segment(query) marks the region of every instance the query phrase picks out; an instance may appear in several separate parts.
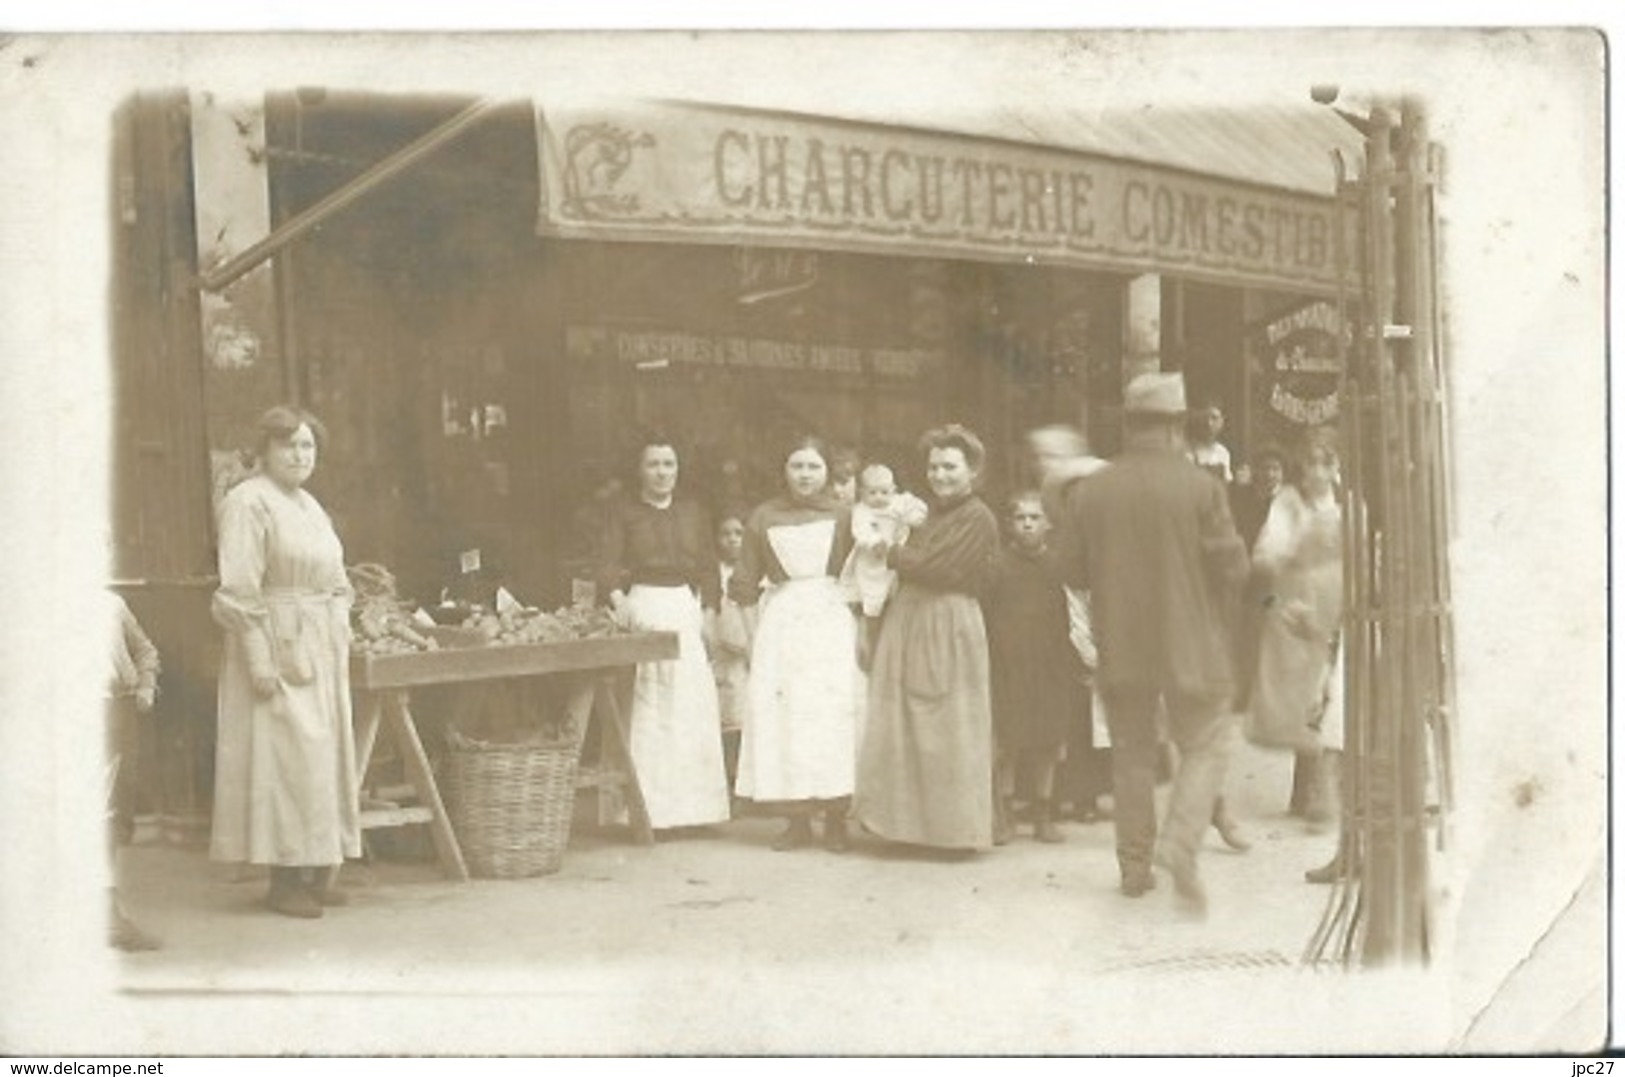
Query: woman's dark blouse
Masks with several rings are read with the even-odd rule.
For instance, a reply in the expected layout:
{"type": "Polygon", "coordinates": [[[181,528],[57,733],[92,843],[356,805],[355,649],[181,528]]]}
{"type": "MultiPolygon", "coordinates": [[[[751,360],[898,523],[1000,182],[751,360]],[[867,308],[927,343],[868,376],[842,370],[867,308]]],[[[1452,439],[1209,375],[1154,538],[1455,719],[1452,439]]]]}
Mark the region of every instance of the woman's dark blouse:
{"type": "Polygon", "coordinates": [[[786,495],[764,503],[752,511],[746,525],[740,560],[729,586],[729,597],[742,606],[754,605],[760,598],[762,580],[781,584],[788,576],[774,552],[768,538],[769,529],[782,526],[792,526],[834,519],[834,539],[826,568],[827,575],[838,577],[853,545],[850,508],[826,497],[803,500],[786,495]]]}
{"type": "Polygon", "coordinates": [[[606,597],[615,590],[625,590],[636,584],[659,586],[689,586],[698,594],[704,607],[716,610],[721,595],[710,520],[698,504],[676,497],[668,508],[658,509],[637,498],[626,498],[615,505],[606,514],[598,582],[600,596],[606,597]]]}
{"type": "Polygon", "coordinates": [[[979,497],[972,494],[951,501],[933,503],[926,522],[912,532],[905,545],[892,549],[890,560],[901,582],[940,591],[962,593],[975,597],[982,595],[996,578],[999,550],[999,528],[994,514],[979,497]]]}

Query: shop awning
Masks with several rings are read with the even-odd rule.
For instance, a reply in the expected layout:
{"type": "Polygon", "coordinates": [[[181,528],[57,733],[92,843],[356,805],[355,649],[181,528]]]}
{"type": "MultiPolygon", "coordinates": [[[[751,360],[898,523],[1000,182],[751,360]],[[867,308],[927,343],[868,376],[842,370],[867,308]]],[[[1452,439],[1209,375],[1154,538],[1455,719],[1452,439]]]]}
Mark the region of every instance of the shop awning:
{"type": "Polygon", "coordinates": [[[1234,283],[1327,294],[1337,288],[1338,243],[1351,241],[1351,221],[1337,210],[1332,153],[1358,151],[1358,136],[1327,110],[1218,112],[1146,109],[1128,114],[1052,109],[1040,113],[957,114],[939,127],[690,102],[662,101],[537,105],[542,187],[539,228],[544,235],[605,240],[743,243],[1000,261],[1024,261],[1126,272],[1167,272],[1234,283]]]}
{"type": "Polygon", "coordinates": [[[764,91],[752,100],[727,100],[757,111],[781,111],[974,138],[1026,143],[1036,146],[1102,156],[1328,198],[1336,193],[1331,154],[1339,150],[1346,158],[1357,159],[1363,151],[1361,136],[1332,109],[1305,101],[1302,105],[1258,104],[1221,108],[1195,106],[1187,102],[1089,105],[1055,100],[934,108],[915,103],[841,101],[807,108],[808,95],[772,95],[764,91]]]}
{"type": "MultiPolygon", "coordinates": [[[[1154,105],[1110,109],[1058,104],[933,109],[842,99],[827,112],[679,101],[590,102],[558,95],[534,98],[540,154],[540,233],[573,238],[777,246],[993,261],[1020,261],[1131,273],[1158,272],[1327,295],[1336,290],[1338,221],[1332,154],[1358,159],[1360,137],[1332,111],[1319,107],[1215,109],[1154,105]]],[[[426,151],[414,143],[233,257],[222,248],[203,260],[205,290],[223,288],[364,190],[411,166],[426,151]]],[[[436,146],[449,142],[486,109],[478,104],[423,137],[436,146]]]]}
{"type": "Polygon", "coordinates": [[[1142,109],[1097,111],[1074,108],[1007,111],[1003,122],[1031,141],[1306,194],[1332,197],[1337,189],[1331,153],[1341,151],[1348,160],[1357,160],[1364,149],[1359,135],[1333,111],[1325,107],[1232,109],[1228,110],[1148,106],[1142,109]]]}

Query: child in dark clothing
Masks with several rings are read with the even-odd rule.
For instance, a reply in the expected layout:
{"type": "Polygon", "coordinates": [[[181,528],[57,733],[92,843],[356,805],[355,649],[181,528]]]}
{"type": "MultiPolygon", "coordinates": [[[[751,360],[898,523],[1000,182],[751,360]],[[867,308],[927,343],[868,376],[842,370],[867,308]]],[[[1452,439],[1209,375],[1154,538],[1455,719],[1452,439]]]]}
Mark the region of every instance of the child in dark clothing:
{"type": "Polygon", "coordinates": [[[724,763],[729,789],[733,788],[748,697],[749,657],[749,633],[741,607],[728,596],[728,588],[742,551],[745,528],[745,514],[742,510],[724,509],[717,524],[718,573],[721,588],[719,609],[713,618],[708,615],[707,643],[717,690],[724,750],[724,763]]]}
{"type": "Polygon", "coordinates": [[[995,581],[983,601],[989,649],[995,740],[995,843],[1007,842],[1012,832],[1010,806],[1021,777],[1031,791],[1035,837],[1044,843],[1064,840],[1054,820],[1054,787],[1057,768],[1064,758],[1068,730],[1083,701],[1083,668],[1071,642],[1067,595],[1048,549],[1049,522],[1037,491],[1026,491],[1010,499],[1009,540],[1001,553],[995,581]]]}

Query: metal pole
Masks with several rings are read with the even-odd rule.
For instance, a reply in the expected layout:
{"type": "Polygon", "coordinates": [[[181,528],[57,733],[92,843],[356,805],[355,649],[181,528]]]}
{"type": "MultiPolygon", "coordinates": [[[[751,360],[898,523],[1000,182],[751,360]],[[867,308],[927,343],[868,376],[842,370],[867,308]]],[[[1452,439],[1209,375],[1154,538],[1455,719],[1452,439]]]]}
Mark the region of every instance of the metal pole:
{"type": "Polygon", "coordinates": [[[1411,425],[1415,451],[1411,501],[1417,586],[1410,599],[1417,648],[1411,657],[1417,680],[1409,730],[1413,757],[1406,850],[1413,867],[1413,956],[1425,961],[1431,953],[1433,913],[1427,857],[1429,749],[1445,743],[1442,699],[1450,671],[1441,655],[1446,617],[1440,595],[1440,581],[1447,573],[1447,532],[1440,528],[1436,508],[1445,465],[1436,433],[1440,398],[1436,338],[1437,300],[1435,279],[1432,157],[1422,111],[1408,103],[1403,112],[1406,139],[1405,212],[1409,235],[1404,254],[1411,271],[1408,321],[1412,328],[1410,377],[1413,383],[1411,425]]]}
{"type": "MultiPolygon", "coordinates": [[[[1454,698],[1452,622],[1448,568],[1450,462],[1445,420],[1445,372],[1436,285],[1437,233],[1433,199],[1439,168],[1419,110],[1407,102],[1397,116],[1378,108],[1361,130],[1367,135],[1365,175],[1348,183],[1339,169],[1339,194],[1359,207],[1359,307],[1349,322],[1360,327],[1344,356],[1341,392],[1345,454],[1345,792],[1341,839],[1349,874],[1335,889],[1306,957],[1320,960],[1330,948],[1343,963],[1369,966],[1427,962],[1434,940],[1427,829],[1437,823],[1441,849],[1451,797],[1451,753],[1454,698]]],[[[1347,265],[1346,248],[1339,244],[1339,264],[1347,265]]]]}
{"type": "Polygon", "coordinates": [[[1371,672],[1374,689],[1367,740],[1370,751],[1362,763],[1366,773],[1368,843],[1360,881],[1368,905],[1361,959],[1367,964],[1382,964],[1391,958],[1394,950],[1395,882],[1389,821],[1393,811],[1393,709],[1396,697],[1388,656],[1394,643],[1394,618],[1387,587],[1393,573],[1392,515],[1394,509],[1388,464],[1391,434],[1387,403],[1392,393],[1392,372],[1384,329],[1392,318],[1392,258],[1390,196],[1392,165],[1389,149],[1390,120],[1380,109],[1372,115],[1372,134],[1369,140],[1366,197],[1371,271],[1368,296],[1371,306],[1367,322],[1375,399],[1373,431],[1376,441],[1372,472],[1362,478],[1375,526],[1371,535],[1377,561],[1373,595],[1377,625],[1376,652],[1371,672]]]}
{"type": "MultiPolygon", "coordinates": [[[[1341,329],[1336,341],[1339,375],[1338,399],[1343,433],[1344,500],[1342,541],[1345,560],[1343,584],[1345,619],[1340,641],[1343,663],[1344,748],[1358,743],[1363,730],[1364,683],[1358,672],[1368,667],[1367,618],[1361,601],[1366,589],[1360,585],[1366,562],[1363,499],[1356,495],[1362,470],[1360,439],[1362,402],[1360,373],[1357,369],[1359,340],[1348,330],[1360,316],[1351,301],[1348,287],[1351,254],[1346,222],[1360,219],[1358,184],[1348,176],[1344,158],[1336,152],[1332,158],[1336,181],[1337,224],[1334,233],[1334,263],[1337,274],[1336,308],[1341,329]]],[[[1305,963],[1322,961],[1331,950],[1345,965],[1349,957],[1349,941],[1357,913],[1358,889],[1352,882],[1360,854],[1356,832],[1362,801],[1355,762],[1358,752],[1342,751],[1342,789],[1338,851],[1346,868],[1334,884],[1321,920],[1304,951],[1305,963]]],[[[1359,278],[1364,278],[1365,264],[1363,258],[1353,266],[1359,278]]],[[[1365,234],[1358,233],[1353,242],[1362,243],[1365,234]]]]}

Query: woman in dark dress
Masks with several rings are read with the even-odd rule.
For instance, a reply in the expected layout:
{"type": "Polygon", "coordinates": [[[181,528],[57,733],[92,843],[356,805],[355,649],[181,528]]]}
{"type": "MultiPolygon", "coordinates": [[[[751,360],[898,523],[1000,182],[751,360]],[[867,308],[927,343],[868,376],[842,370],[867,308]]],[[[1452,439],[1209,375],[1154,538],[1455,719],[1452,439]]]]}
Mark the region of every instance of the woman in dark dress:
{"type": "Polygon", "coordinates": [[[621,625],[634,629],[677,632],[680,652],[675,660],[641,663],[637,669],[630,719],[630,749],[652,828],[665,831],[720,823],[731,817],[723,757],[718,696],[704,647],[705,610],[716,610],[720,591],[710,522],[700,505],[677,496],[678,454],[667,438],[646,437],[638,455],[638,495],[620,499],[608,510],[598,585],[621,625]]]}
{"type": "Polygon", "coordinates": [[[998,525],[993,513],[973,491],[986,457],[981,441],[971,432],[956,425],[930,431],[922,441],[933,500],[928,520],[890,555],[901,585],[882,621],[870,675],[866,727],[860,756],[854,814],[867,831],[893,841],[958,850],[985,849],[992,844],[992,726],[987,640],[979,599],[993,578],[998,552],[998,525]]]}

